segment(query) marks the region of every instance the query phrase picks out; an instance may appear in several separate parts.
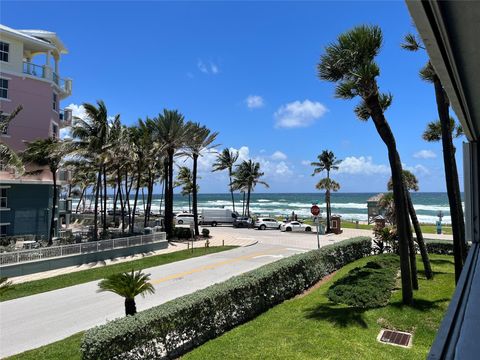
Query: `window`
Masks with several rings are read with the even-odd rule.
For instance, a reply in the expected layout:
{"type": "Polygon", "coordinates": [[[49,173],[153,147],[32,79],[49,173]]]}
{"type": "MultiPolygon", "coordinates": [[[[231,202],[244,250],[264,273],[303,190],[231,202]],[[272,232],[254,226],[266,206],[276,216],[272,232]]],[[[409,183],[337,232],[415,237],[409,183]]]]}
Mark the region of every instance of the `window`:
{"type": "Polygon", "coordinates": [[[0,40],[0,60],[6,62],[10,61],[9,60],[9,44],[4,42],[1,42],[0,40]]]}
{"type": "Polygon", "coordinates": [[[4,98],[7,99],[8,97],[8,80],[0,78],[0,98],[4,98]]]}
{"type": "Polygon", "coordinates": [[[58,126],[56,124],[52,124],[52,138],[57,139],[58,137],[58,126]]]}
{"type": "Polygon", "coordinates": [[[0,191],[0,208],[7,208],[7,189],[5,188],[1,188],[0,191]]]}
{"type": "Polygon", "coordinates": [[[0,237],[6,237],[7,235],[7,226],[9,225],[0,225],[0,237]]]}
{"type": "Polygon", "coordinates": [[[57,110],[57,94],[55,93],[53,93],[53,110],[57,110]]]}

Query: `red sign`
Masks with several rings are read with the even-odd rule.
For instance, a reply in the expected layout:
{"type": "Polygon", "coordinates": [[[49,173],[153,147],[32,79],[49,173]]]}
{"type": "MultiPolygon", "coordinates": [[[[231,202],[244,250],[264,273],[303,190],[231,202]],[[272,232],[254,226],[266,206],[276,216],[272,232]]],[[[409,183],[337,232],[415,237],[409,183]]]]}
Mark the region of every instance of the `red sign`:
{"type": "Polygon", "coordinates": [[[311,214],[315,216],[318,216],[320,213],[320,208],[316,205],[312,205],[311,210],[311,214]]]}

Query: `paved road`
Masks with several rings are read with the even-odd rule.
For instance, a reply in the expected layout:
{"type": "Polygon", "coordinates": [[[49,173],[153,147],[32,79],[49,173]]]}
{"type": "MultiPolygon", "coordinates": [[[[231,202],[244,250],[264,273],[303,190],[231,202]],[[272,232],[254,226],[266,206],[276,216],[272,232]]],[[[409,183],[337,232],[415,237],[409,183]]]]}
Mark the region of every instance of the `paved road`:
{"type": "MultiPolygon", "coordinates": [[[[98,281],[84,284],[0,303],[0,357],[8,356],[50,343],[124,315],[123,299],[113,293],[96,293],[98,281]]],[[[259,243],[253,246],[238,248],[233,250],[177,262],[145,270],[152,274],[151,278],[156,290],[156,294],[137,298],[137,309],[143,310],[216,283],[274,261],[307,250],[295,247],[259,243]]]]}

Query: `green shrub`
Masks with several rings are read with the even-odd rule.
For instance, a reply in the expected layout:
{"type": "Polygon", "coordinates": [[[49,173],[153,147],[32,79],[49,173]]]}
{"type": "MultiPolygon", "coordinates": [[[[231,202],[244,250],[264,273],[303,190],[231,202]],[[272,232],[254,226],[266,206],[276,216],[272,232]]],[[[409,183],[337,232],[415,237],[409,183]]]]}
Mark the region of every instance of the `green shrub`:
{"type": "Polygon", "coordinates": [[[346,304],[354,307],[365,308],[374,308],[383,306],[387,304],[391,296],[391,292],[395,286],[395,281],[399,266],[399,256],[393,255],[385,255],[378,258],[374,261],[368,262],[365,266],[352,269],[349,273],[342,278],[336,281],[328,290],[327,295],[332,302],[346,304]]]}
{"type": "Polygon", "coordinates": [[[203,237],[209,237],[210,231],[209,229],[205,228],[204,229],[203,227],[202,232],[203,237]]]}
{"type": "Polygon", "coordinates": [[[371,238],[361,237],[344,241],[315,250],[283,259],[190,294],[131,316],[115,320],[87,331],[82,344],[83,359],[131,359],[176,358],[195,347],[222,334],[230,329],[251,319],[277,304],[302,292],[328,274],[353,261],[371,254],[371,238]]]}

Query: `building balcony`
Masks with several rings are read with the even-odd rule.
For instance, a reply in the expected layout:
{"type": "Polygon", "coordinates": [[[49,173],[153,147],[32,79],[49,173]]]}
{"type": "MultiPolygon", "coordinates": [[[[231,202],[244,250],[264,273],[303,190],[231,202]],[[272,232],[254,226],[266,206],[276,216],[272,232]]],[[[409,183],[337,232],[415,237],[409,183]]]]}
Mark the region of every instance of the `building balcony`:
{"type": "Polygon", "coordinates": [[[60,96],[63,98],[70,96],[72,92],[72,80],[70,79],[62,78],[47,65],[39,65],[29,62],[23,62],[23,73],[34,77],[47,80],[52,82],[57,87],[60,92],[60,96]]]}
{"type": "Polygon", "coordinates": [[[71,109],[63,109],[59,110],[59,124],[60,128],[62,128],[67,127],[72,125],[72,118],[73,118],[71,109]]]}

